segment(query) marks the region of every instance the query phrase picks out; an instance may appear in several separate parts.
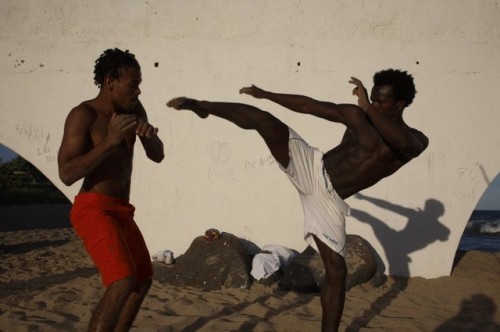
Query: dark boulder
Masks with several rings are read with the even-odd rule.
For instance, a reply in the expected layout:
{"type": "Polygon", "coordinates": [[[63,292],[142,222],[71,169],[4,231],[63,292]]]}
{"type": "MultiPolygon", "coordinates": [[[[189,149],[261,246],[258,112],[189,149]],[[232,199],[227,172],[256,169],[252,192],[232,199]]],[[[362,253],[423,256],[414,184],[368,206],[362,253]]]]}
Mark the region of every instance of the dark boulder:
{"type": "Polygon", "coordinates": [[[173,265],[169,265],[159,262],[154,262],[155,275],[154,278],[159,281],[181,287],[193,287],[205,290],[217,290],[223,287],[232,288],[243,288],[248,289],[251,284],[251,278],[250,274],[251,264],[251,259],[244,247],[239,238],[229,233],[222,233],[219,238],[212,240],[207,239],[207,236],[200,236],[194,239],[188,250],[182,255],[178,257],[173,265]]]}
{"type": "MultiPolygon", "coordinates": [[[[283,275],[279,283],[280,290],[293,290],[299,292],[319,292],[324,281],[325,275],[324,265],[319,254],[312,247],[307,247],[304,251],[294,258],[292,262],[283,270],[283,275]]],[[[372,248],[368,242],[358,235],[347,235],[346,252],[346,261],[348,272],[346,283],[347,290],[356,285],[369,281],[376,276],[377,265],[375,255],[372,248]]]]}

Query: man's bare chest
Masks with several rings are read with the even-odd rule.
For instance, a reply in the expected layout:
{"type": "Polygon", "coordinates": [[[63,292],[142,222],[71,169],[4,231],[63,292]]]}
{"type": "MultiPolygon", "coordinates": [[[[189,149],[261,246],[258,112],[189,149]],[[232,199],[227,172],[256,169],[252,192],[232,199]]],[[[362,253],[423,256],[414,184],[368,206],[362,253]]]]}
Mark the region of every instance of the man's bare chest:
{"type": "Polygon", "coordinates": [[[344,138],[340,144],[325,154],[323,159],[324,165],[326,169],[341,170],[347,173],[366,172],[376,173],[383,177],[394,172],[407,162],[404,159],[397,151],[387,144],[379,137],[375,136],[370,142],[370,144],[363,144],[355,137],[344,136],[344,138]]]}
{"type": "MultiPolygon", "coordinates": [[[[91,145],[96,146],[104,143],[108,137],[109,133],[108,126],[109,128],[109,120],[101,118],[98,118],[94,123],[89,130],[89,134],[90,140],[91,145]]],[[[134,133],[130,133],[123,136],[123,139],[121,143],[117,145],[115,150],[120,153],[125,153],[129,150],[133,148],[136,140],[136,136],[134,133]]]]}

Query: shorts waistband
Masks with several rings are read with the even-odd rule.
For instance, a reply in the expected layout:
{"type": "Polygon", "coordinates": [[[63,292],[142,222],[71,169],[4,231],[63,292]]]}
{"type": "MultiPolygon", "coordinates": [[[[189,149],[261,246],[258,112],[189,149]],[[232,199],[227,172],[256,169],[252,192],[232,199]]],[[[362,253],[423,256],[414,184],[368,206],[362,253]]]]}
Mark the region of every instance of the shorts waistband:
{"type": "Polygon", "coordinates": [[[127,199],[109,196],[104,194],[92,192],[83,192],[85,193],[80,193],[74,197],[75,204],[76,202],[83,203],[92,203],[120,205],[130,205],[129,200],[127,199]]]}

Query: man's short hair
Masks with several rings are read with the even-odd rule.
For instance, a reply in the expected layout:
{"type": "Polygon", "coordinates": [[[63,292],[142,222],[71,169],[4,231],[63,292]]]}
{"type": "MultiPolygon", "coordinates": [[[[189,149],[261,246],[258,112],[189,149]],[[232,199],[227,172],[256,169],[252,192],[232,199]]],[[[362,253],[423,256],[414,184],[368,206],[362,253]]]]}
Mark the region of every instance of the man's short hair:
{"type": "Polygon", "coordinates": [[[134,55],[127,50],[123,51],[117,48],[105,50],[95,62],[94,75],[94,83],[100,88],[104,82],[105,78],[109,77],[113,79],[119,79],[122,75],[122,69],[131,67],[135,68],[140,69],[140,66],[134,55]]]}
{"type": "Polygon", "coordinates": [[[405,100],[405,106],[409,106],[413,101],[417,91],[416,91],[414,83],[413,76],[405,71],[394,69],[386,69],[388,70],[383,70],[376,73],[373,78],[374,85],[378,86],[387,85],[391,85],[393,89],[394,96],[396,100],[405,100]]]}

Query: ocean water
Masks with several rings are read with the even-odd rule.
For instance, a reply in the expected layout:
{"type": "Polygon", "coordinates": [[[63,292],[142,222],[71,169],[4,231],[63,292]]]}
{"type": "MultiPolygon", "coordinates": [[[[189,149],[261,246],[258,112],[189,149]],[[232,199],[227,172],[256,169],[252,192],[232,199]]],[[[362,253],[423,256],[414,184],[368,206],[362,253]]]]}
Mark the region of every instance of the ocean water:
{"type": "Polygon", "coordinates": [[[475,250],[489,252],[500,252],[500,210],[474,210],[468,222],[458,246],[458,250],[468,251],[471,250],[475,250]]]}

